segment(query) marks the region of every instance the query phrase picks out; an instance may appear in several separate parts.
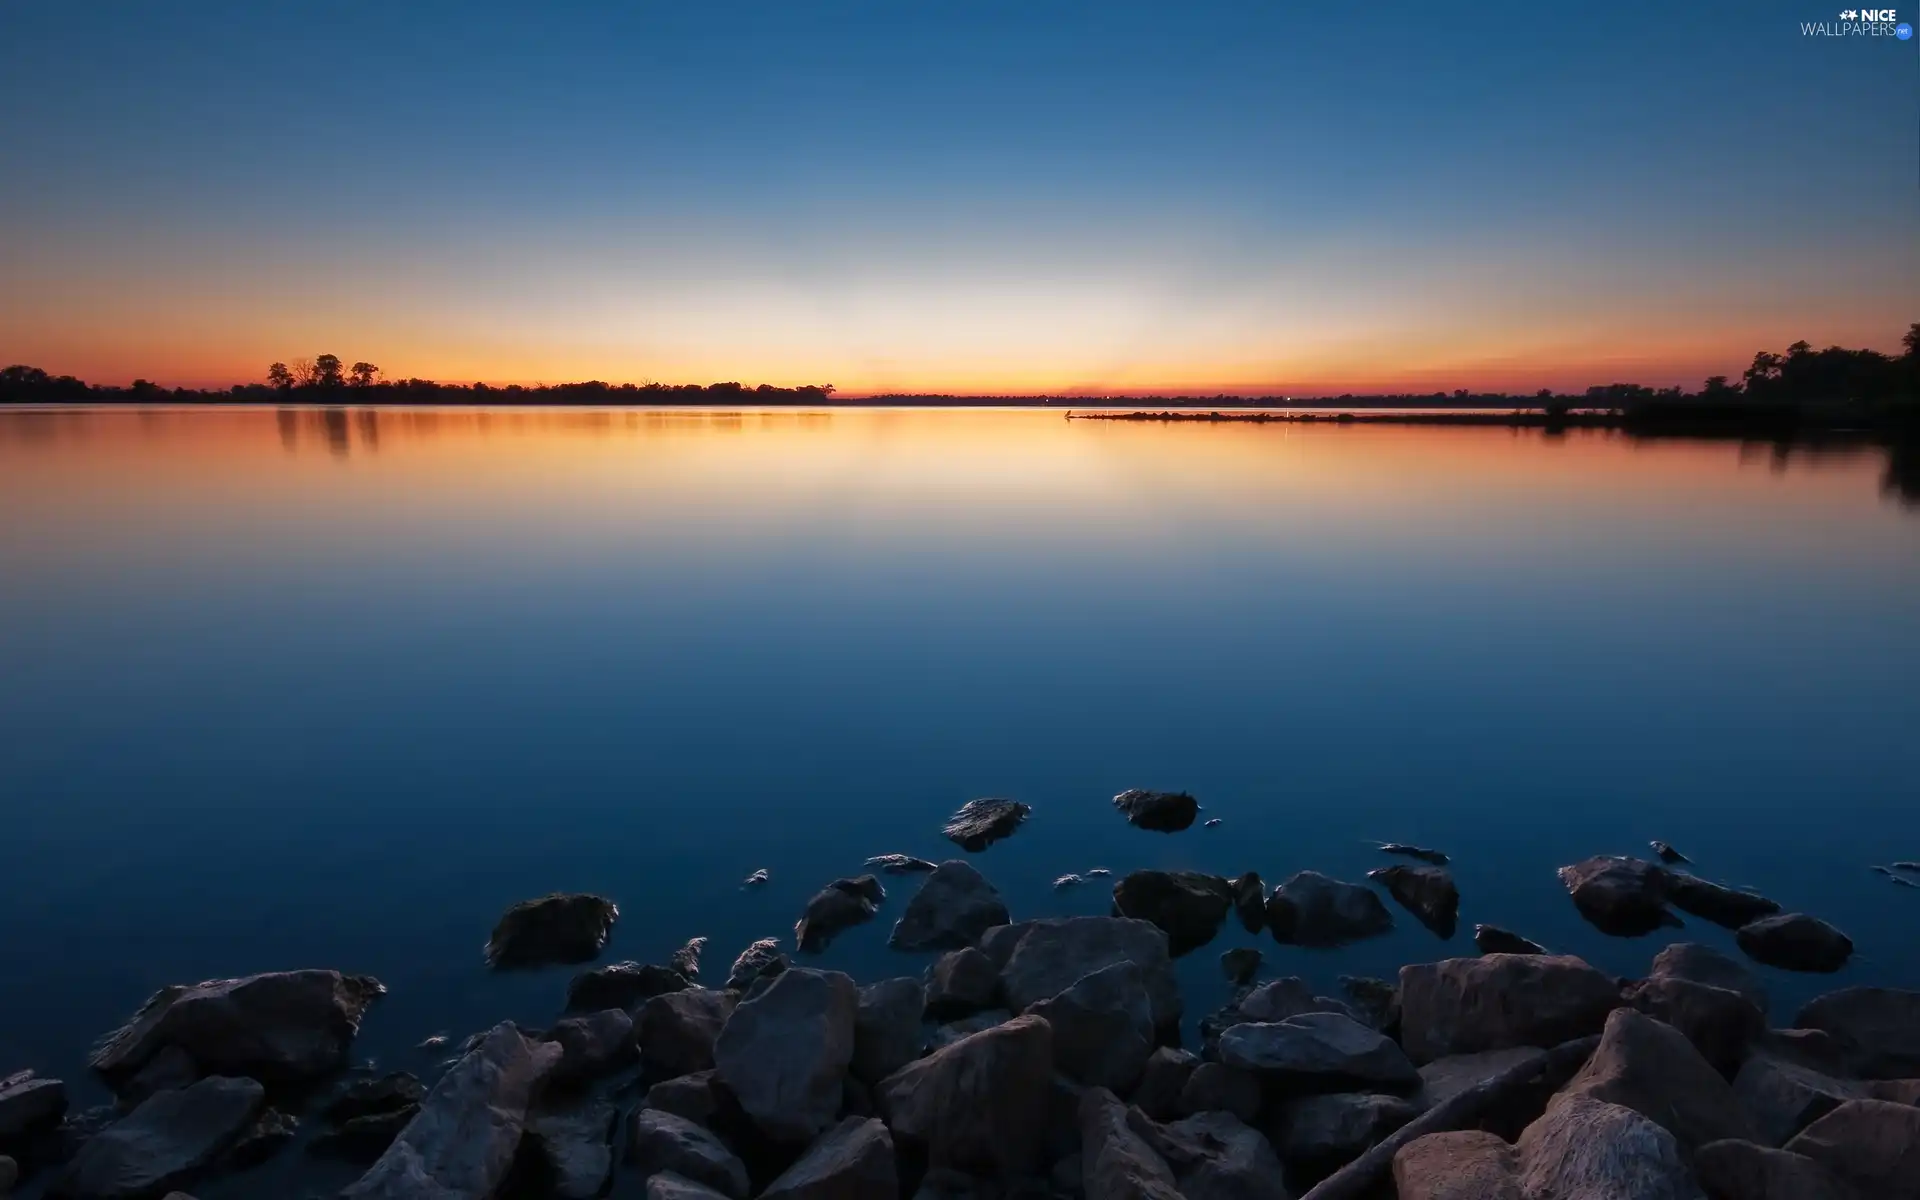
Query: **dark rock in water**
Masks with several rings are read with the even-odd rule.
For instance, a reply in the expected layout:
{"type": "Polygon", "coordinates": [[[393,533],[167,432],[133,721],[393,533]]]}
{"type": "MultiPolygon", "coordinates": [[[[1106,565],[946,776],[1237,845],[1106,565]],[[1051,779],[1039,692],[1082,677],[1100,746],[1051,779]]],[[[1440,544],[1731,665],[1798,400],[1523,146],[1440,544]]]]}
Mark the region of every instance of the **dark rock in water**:
{"type": "Polygon", "coordinates": [[[776,975],[788,968],[788,959],[779,949],[779,941],[767,937],[751,943],[734,961],[725,985],[725,989],[737,991],[746,989],[763,976],[776,975]]]}
{"type": "Polygon", "coordinates": [[[795,939],[798,950],[803,953],[823,952],[838,934],[871,918],[885,898],[885,892],[877,877],[870,875],[835,880],[813,896],[795,927],[795,939]]]}
{"type": "Polygon", "coordinates": [[[980,852],[995,842],[1012,835],[1031,813],[1030,805],[1005,798],[982,798],[969,801],[953,814],[943,830],[946,837],[969,852],[980,852]]]}
{"type": "Polygon", "coordinates": [[[702,957],[709,940],[706,936],[691,938],[671,955],[668,966],[690,981],[697,981],[700,974],[702,957]]]}
{"type": "Polygon", "coordinates": [[[416,1105],[424,1098],[426,1090],[422,1082],[410,1073],[397,1072],[377,1077],[361,1077],[349,1081],[337,1091],[321,1110],[322,1117],[330,1122],[337,1123],[372,1114],[390,1112],[416,1105]]]}
{"type": "Polygon", "coordinates": [[[87,1141],[124,1118],[124,1114],[111,1104],[104,1104],[77,1111],[70,1111],[54,1129],[43,1132],[40,1138],[28,1143],[23,1147],[28,1157],[54,1164],[68,1162],[87,1141]]]}
{"type": "Polygon", "coordinates": [[[1800,1010],[1795,1019],[1797,1029],[1823,1031],[1834,1040],[1850,1071],[1859,1078],[1877,1080],[1920,1078],[1920,991],[1875,987],[1850,987],[1818,997],[1800,1010]]]}
{"type": "Polygon", "coordinates": [[[1561,1200],[1702,1200],[1682,1147],[1667,1130],[1632,1109],[1585,1096],[1571,1096],[1550,1106],[1546,1113],[1523,1131],[1516,1145],[1522,1168],[1520,1179],[1522,1193],[1530,1198],[1561,1200]]]}
{"type": "Polygon", "coordinates": [[[1000,1006],[1002,1001],[999,968],[985,953],[971,946],[946,953],[929,968],[925,1000],[926,1015],[936,1020],[948,1021],[983,1010],[1000,1006]]]}
{"type": "Polygon", "coordinates": [[[1745,1117],[1727,1080],[1707,1062],[1678,1030],[1632,1009],[1617,1009],[1609,1018],[1598,1049],[1549,1105],[1549,1110],[1573,1097],[1582,1096],[1630,1108],[1667,1129],[1688,1152],[1709,1142],[1730,1138],[1753,1141],[1757,1134],[1745,1117]]]}
{"type": "Polygon", "coordinates": [[[1266,895],[1263,880],[1257,872],[1248,871],[1231,882],[1230,889],[1234,910],[1246,932],[1257,934],[1265,929],[1265,905],[1266,895]]]}
{"type": "Polygon", "coordinates": [[[1415,867],[1395,865],[1369,870],[1368,877],[1384,885],[1394,898],[1432,932],[1443,939],[1450,939],[1456,931],[1460,899],[1458,890],[1449,872],[1438,866],[1415,867]]]}
{"type": "Polygon", "coordinates": [[[1859,1200],[1858,1192],[1820,1164],[1805,1156],[1733,1140],[1704,1145],[1693,1155],[1696,1176],[1711,1197],[1736,1200],[1859,1200]]]}
{"type": "Polygon", "coordinates": [[[1068,874],[1057,877],[1053,882],[1054,890],[1059,891],[1078,886],[1086,882],[1085,878],[1077,874],[1068,874]]]}
{"type": "Polygon", "coordinates": [[[1667,909],[1669,871],[1638,859],[1600,855],[1560,869],[1559,876],[1582,915],[1600,931],[1616,936],[1639,936],[1663,927],[1679,927],[1682,922],[1667,909]]]}
{"type": "Polygon", "coordinates": [[[1405,966],[1400,971],[1401,1043],[1416,1062],[1520,1046],[1551,1047],[1600,1032],[1610,1012],[1622,1003],[1616,980],[1573,956],[1494,954],[1405,966]]]}
{"type": "Polygon", "coordinates": [[[1185,1200],[1170,1167],[1132,1125],[1127,1107],[1104,1088],[1087,1088],[1082,1095],[1078,1114],[1082,1148],[1082,1178],[1087,1200],[1185,1200]]]}
{"type": "Polygon", "coordinates": [[[1629,987],[1623,995],[1629,1005],[1681,1032],[1717,1072],[1731,1076],[1746,1057],[1749,1049],[1766,1031],[1766,1016],[1744,995],[1727,989],[1673,977],[1651,977],[1629,987]]]}
{"type": "Polygon", "coordinates": [[[631,1011],[655,996],[690,987],[690,978],[676,969],[630,961],[624,961],[603,967],[586,970],[575,976],[568,986],[566,1005],[567,1012],[593,1012],[614,1008],[631,1011]]]}
{"type": "Polygon", "coordinates": [[[226,1163],[233,1168],[244,1168],[260,1164],[277,1154],[295,1139],[299,1125],[297,1118],[271,1107],[263,1110],[253,1124],[235,1142],[227,1154],[226,1163]]]}
{"type": "Polygon", "coordinates": [[[1220,960],[1224,976],[1237,987],[1250,984],[1257,975],[1262,963],[1262,956],[1259,950],[1251,948],[1235,948],[1222,953],[1220,960]]]}
{"type": "Polygon", "coordinates": [[[880,1120],[849,1117],[823,1135],[796,1162],[771,1183],[761,1195],[760,1200],[898,1200],[900,1184],[892,1137],[880,1120]]]}
{"type": "Polygon", "coordinates": [[[1903,871],[1911,873],[1920,873],[1920,862],[1912,861],[1896,861],[1892,865],[1895,870],[1903,871]]]}
{"type": "Polygon", "coordinates": [[[1006,904],[995,888],[969,862],[949,859],[928,875],[890,934],[889,946],[896,950],[911,951],[956,949],[976,944],[988,929],[1006,924],[1009,916],[1006,904]]]}
{"type": "Polygon", "coordinates": [[[1198,801],[1190,794],[1131,789],[1114,796],[1113,804],[1135,827],[1158,832],[1176,832],[1185,830],[1193,824],[1199,809],[1198,801]]]}
{"type": "Polygon", "coordinates": [[[1051,1094],[1052,1028],[1039,1017],[1025,1016],[963,1039],[914,1062],[876,1085],[875,1101],[895,1139],[924,1155],[930,1166],[954,1168],[985,1177],[1018,1178],[1032,1174],[1044,1163],[1041,1155],[1051,1094]]]}
{"type": "Polygon", "coordinates": [[[1170,953],[1177,957],[1213,939],[1233,903],[1231,885],[1224,878],[1191,871],[1138,870],[1130,873],[1113,885],[1113,915],[1149,921],[1168,935],[1170,953]]]}
{"type": "Polygon", "coordinates": [[[1305,1013],[1276,1023],[1246,1023],[1227,1029],[1219,1039],[1220,1062],[1289,1085],[1311,1088],[1367,1087],[1410,1088],[1419,1083],[1419,1074],[1400,1047],[1385,1036],[1340,1013],[1305,1013]]]}
{"type": "Polygon", "coordinates": [[[1313,947],[1336,947],[1391,931],[1393,918],[1377,895],[1365,886],[1343,882],[1313,871],[1301,871],[1276,888],[1266,903],[1266,920],[1277,942],[1313,947]]]}
{"type": "Polygon", "coordinates": [[[1409,844],[1397,843],[1384,843],[1379,848],[1381,852],[1415,858],[1436,866],[1447,866],[1451,860],[1448,855],[1440,851],[1409,844]]]}
{"type": "Polygon", "coordinates": [[[557,1044],[562,1048],[562,1056],[551,1072],[550,1081],[555,1086],[563,1087],[584,1084],[626,1067],[637,1060],[638,1050],[634,1037],[634,1020],[625,1010],[615,1008],[560,1020],[540,1040],[557,1044]]]}
{"type": "Polygon", "coordinates": [[[198,1080],[203,1074],[190,1055],[176,1045],[166,1045],[131,1076],[115,1081],[116,1105],[124,1111],[130,1111],[155,1092],[183,1088],[198,1080]]]}
{"type": "Polygon", "coordinates": [[[1665,948],[1653,959],[1648,978],[1675,978],[1736,992],[1747,998],[1763,1015],[1769,1009],[1765,991],[1751,970],[1737,960],[1709,947],[1695,943],[1675,943],[1665,948]]]}
{"type": "Polygon", "coordinates": [[[1408,1142],[1394,1155],[1392,1169],[1396,1200],[1525,1200],[1518,1181],[1518,1160],[1513,1146],[1496,1134],[1477,1129],[1428,1134],[1408,1142]]]}
{"type": "Polygon", "coordinates": [[[1187,1080],[1175,1102],[1176,1110],[1181,1116],[1193,1116],[1205,1112],[1227,1112],[1244,1122],[1253,1122],[1261,1109],[1262,1091],[1259,1079],[1254,1073],[1214,1062],[1206,1062],[1197,1067],[1187,1080]]]}
{"type": "Polygon", "coordinates": [[[1154,1046],[1155,1022],[1142,971],[1136,964],[1124,960],[1088,974],[1057,995],[1032,1006],[1029,1013],[1046,1019],[1052,1028],[1053,1067],[1078,1083],[1127,1092],[1139,1081],[1154,1046]]]}
{"type": "Polygon", "coordinates": [[[306,970],[168,987],[156,993],[128,1023],[105,1039],[88,1060],[92,1068],[111,1079],[136,1071],[169,1044],[183,1050],[205,1073],[244,1076],[274,1082],[297,1082],[325,1076],[342,1067],[365,1010],[386,990],[376,979],[325,970],[306,970]]]}
{"type": "Polygon", "coordinates": [[[1868,1097],[1865,1084],[1837,1079],[1763,1050],[1752,1054],[1734,1075],[1732,1086],[1740,1108],[1755,1133],[1755,1140],[1774,1148],[1783,1145],[1804,1128],[1849,1100],[1868,1097]]]}
{"type": "Polygon", "coordinates": [[[29,1069],[0,1080],[0,1146],[10,1146],[40,1132],[58,1125],[68,1108],[69,1101],[65,1084],[61,1080],[39,1078],[29,1069]]]}
{"type": "Polygon", "coordinates": [[[1378,978],[1341,975],[1338,981],[1347,997],[1348,1005],[1362,1022],[1377,1030],[1393,1035],[1400,1026],[1400,1005],[1399,990],[1396,984],[1378,978]]]}
{"type": "Polygon", "coordinates": [[[1209,828],[1220,827],[1223,823],[1223,818],[1211,818],[1204,822],[1204,827],[1209,828]]]}
{"type": "Polygon", "coordinates": [[[732,1013],[714,1046],[714,1059],[720,1078],[755,1124],[769,1139],[790,1144],[807,1144],[834,1124],[842,1099],[842,1081],[853,1059],[860,991],[851,978],[843,973],[793,968],[776,977],[764,991],[741,1002],[732,1013]]]}
{"type": "Polygon", "coordinates": [[[751,1190],[746,1166],[710,1131],[662,1110],[644,1108],[636,1111],[630,1120],[626,1157],[644,1179],[668,1172],[719,1193],[733,1200],[745,1200],[751,1190]]]}
{"type": "Polygon", "coordinates": [[[868,859],[864,864],[867,868],[880,870],[885,873],[895,875],[930,872],[936,869],[937,864],[917,857],[895,853],[876,856],[868,859]]]}
{"type": "Polygon", "coordinates": [[[1156,1121],[1172,1120],[1177,1114],[1176,1104],[1183,1089],[1201,1063],[1199,1057],[1186,1050],[1163,1046],[1155,1049],[1148,1059],[1139,1084],[1130,1098],[1130,1102],[1156,1121]]]}
{"type": "Polygon", "coordinates": [[[1737,930],[1736,941],[1742,950],[1757,961],[1777,968],[1816,973],[1832,973],[1842,968],[1851,956],[1853,944],[1846,935],[1828,923],[1807,915],[1794,913],[1768,917],[1753,922],[1737,930]]]}
{"type": "Polygon", "coordinates": [[[1669,901],[1681,910],[1727,928],[1736,929],[1751,922],[1780,912],[1780,905],[1766,897],[1725,887],[1684,873],[1674,872],[1667,875],[1667,892],[1669,901]]]}
{"type": "Polygon", "coordinates": [[[183,1089],[156,1093],[123,1119],[89,1138],[51,1188],[54,1194],[90,1200],[143,1197],[162,1193],[172,1184],[184,1182],[213,1165],[228,1148],[253,1125],[264,1104],[264,1087],[250,1078],[209,1077],[183,1089]]]}
{"type": "Polygon", "coordinates": [[[1000,966],[1003,988],[1010,1008],[1018,1012],[1064,991],[1089,974],[1124,960],[1140,966],[1152,1007],[1156,1030],[1172,1029],[1182,1013],[1181,1000],[1164,932],[1147,922],[1123,918],[1086,916],[1025,921],[992,929],[982,938],[981,949],[1000,966]]]}
{"type": "Polygon", "coordinates": [[[1542,945],[1518,934],[1498,926],[1478,923],[1475,927],[1475,945],[1483,954],[1523,954],[1544,955],[1550,953],[1542,945]]]}
{"type": "Polygon", "coordinates": [[[527,1137],[544,1160],[554,1200],[592,1200],[605,1192],[615,1166],[612,1139],[619,1115],[616,1105],[597,1101],[575,1109],[539,1113],[528,1120],[527,1137]]]}
{"type": "Polygon", "coordinates": [[[1665,864],[1681,864],[1690,863],[1689,859],[1666,842],[1658,840],[1653,840],[1649,844],[1656,856],[1665,864]]]}
{"type": "Polygon", "coordinates": [[[642,1061],[652,1076],[669,1078],[714,1068],[713,1046],[739,999],[734,992],[700,988],[689,988],[651,998],[640,1008],[635,1024],[635,1037],[639,1044],[642,1061]]]}
{"type": "Polygon", "coordinates": [[[605,946],[612,927],[620,912],[611,900],[597,895],[556,893],[515,904],[509,908],[496,925],[484,951],[489,964],[496,969],[585,962],[596,958],[605,946]]]}
{"type": "Polygon", "coordinates": [[[1848,1101],[1809,1126],[1787,1144],[1786,1151],[1813,1159],[1865,1195],[1880,1200],[1920,1200],[1920,1107],[1867,1099],[1848,1101]]]}
{"type": "Polygon", "coordinates": [[[1093,868],[1085,871],[1085,875],[1088,879],[1111,876],[1112,872],[1108,868],[1093,868]]]}
{"type": "Polygon", "coordinates": [[[872,1084],[901,1068],[918,1056],[924,1043],[923,1016],[930,1007],[927,990],[920,980],[903,977],[879,981],[860,989],[856,1015],[851,1073],[855,1079],[872,1084]]]}
{"type": "Polygon", "coordinates": [[[770,871],[764,867],[754,871],[742,881],[742,887],[759,887],[770,881],[770,871]]]}
{"type": "Polygon", "coordinates": [[[1336,1093],[1291,1099],[1282,1106],[1275,1143],[1281,1157],[1292,1163],[1309,1164],[1324,1169],[1346,1164],[1412,1120],[1418,1114],[1414,1106],[1399,1097],[1366,1093],[1336,1093]]]}
{"type": "Polygon", "coordinates": [[[322,1132],[309,1141],[305,1150],[311,1155],[338,1160],[362,1166],[370,1166],[380,1158],[419,1112],[419,1106],[415,1104],[387,1111],[353,1117],[339,1124],[336,1128],[322,1132]]]}

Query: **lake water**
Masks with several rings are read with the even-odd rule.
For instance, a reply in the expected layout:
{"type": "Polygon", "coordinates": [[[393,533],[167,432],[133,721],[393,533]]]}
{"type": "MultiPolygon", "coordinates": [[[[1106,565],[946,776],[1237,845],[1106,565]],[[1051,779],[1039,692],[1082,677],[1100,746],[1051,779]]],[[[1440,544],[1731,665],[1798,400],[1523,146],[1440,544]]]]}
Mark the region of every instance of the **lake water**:
{"type": "MultiPolygon", "coordinates": [[[[1920,897],[1867,867],[1920,854],[1920,515],[1885,490],[1878,451],[1781,457],[1764,448],[1487,429],[1072,423],[1049,411],[346,411],[241,409],[0,413],[0,948],[0,1073],[27,1065],[81,1084],[84,1051],[162,984],[275,969],[334,965],[388,982],[359,1047],[388,1066],[420,1065],[410,1047],[429,1034],[552,1019],[570,971],[490,975],[480,948],[505,905],[550,890],[602,890],[624,913],[606,957],[660,960],[691,934],[710,936],[710,974],[753,938],[787,935],[808,894],[881,851],[952,857],[939,826],[967,798],[1006,794],[1034,805],[1025,830],[975,858],[1021,917],[1106,910],[1100,886],[1056,894],[1054,876],[1093,867],[1185,866],[1278,879],[1309,866],[1352,880],[1385,861],[1368,839],[1414,840],[1454,854],[1464,930],[1444,945],[1402,912],[1393,935],[1337,952],[1307,952],[1229,930],[1182,963],[1190,1012],[1224,998],[1217,951],[1257,943],[1269,968],[1319,982],[1471,950],[1471,923],[1491,920],[1626,975],[1680,936],[1731,949],[1731,935],[1691,918],[1684,933],[1610,940],[1581,923],[1554,874],[1565,861],[1669,839],[1710,875],[1836,922],[1857,940],[1857,961],[1837,978],[1765,973],[1779,1014],[1815,992],[1861,980],[1920,987],[1920,897]],[[1191,790],[1223,825],[1169,836],[1131,830],[1108,799],[1132,786],[1191,790]],[[749,892],[738,881],[764,866],[772,884],[749,892]]],[[[892,880],[882,919],[842,937],[819,961],[865,980],[921,968],[883,943],[915,880],[892,880]]]]}

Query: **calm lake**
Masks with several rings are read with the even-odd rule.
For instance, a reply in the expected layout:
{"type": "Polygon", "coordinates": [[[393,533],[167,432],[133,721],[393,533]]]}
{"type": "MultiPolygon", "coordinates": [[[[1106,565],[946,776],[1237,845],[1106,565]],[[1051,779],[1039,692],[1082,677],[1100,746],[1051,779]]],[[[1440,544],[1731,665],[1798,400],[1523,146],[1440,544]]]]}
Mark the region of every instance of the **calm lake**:
{"type": "MultiPolygon", "coordinates": [[[[607,957],[660,961],[690,935],[708,935],[710,976],[755,937],[786,936],[810,893],[882,851],[951,858],[940,824],[964,800],[1004,794],[1033,804],[1026,828],[975,858],[1020,917],[1107,911],[1102,885],[1055,893],[1054,877],[1095,867],[1187,866],[1278,881],[1304,867],[1359,880],[1386,838],[1449,850],[1463,895],[1461,934],[1444,944],[1398,908],[1393,935],[1337,952],[1304,952],[1230,928],[1182,963],[1190,1016],[1224,999],[1219,950],[1262,945],[1267,975],[1391,974],[1400,963],[1471,952],[1471,924],[1495,921],[1620,974],[1638,974],[1665,941],[1695,939],[1732,951],[1732,935],[1701,922],[1636,941],[1606,938],[1582,923],[1554,875],[1563,862],[1670,840],[1708,877],[1755,888],[1848,930],[1859,954],[1838,978],[1764,973],[1780,1017],[1810,995],[1855,981],[1920,987],[1920,895],[1867,869],[1920,851],[1920,510],[1885,490],[1879,451],[1779,456],[1766,447],[1487,429],[1074,423],[1040,410],[671,411],[171,410],[0,413],[0,1073],[31,1066],[81,1087],[76,1107],[106,1098],[82,1077],[85,1050],[161,984],[312,965],[376,974],[391,987],[357,1045],[385,1066],[422,1068],[424,1036],[554,1018],[570,971],[489,974],[480,949],[503,907],[548,890],[600,890],[623,908],[607,957]],[[1221,825],[1168,836],[1128,828],[1108,800],[1127,787],[1190,789],[1221,825]]],[[[891,879],[882,918],[838,940],[819,962],[866,980],[922,968],[883,944],[916,879],[891,879]]]]}

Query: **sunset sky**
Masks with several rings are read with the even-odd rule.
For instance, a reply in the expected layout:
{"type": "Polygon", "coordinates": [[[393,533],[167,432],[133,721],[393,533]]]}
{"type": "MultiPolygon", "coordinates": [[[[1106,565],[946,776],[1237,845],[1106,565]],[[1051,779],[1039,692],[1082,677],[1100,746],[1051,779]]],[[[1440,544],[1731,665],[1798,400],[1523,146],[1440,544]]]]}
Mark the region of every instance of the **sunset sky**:
{"type": "Polygon", "coordinates": [[[844,392],[1258,392],[1574,388],[1618,379],[1692,385],[1797,339],[1892,349],[1920,312],[1920,39],[1804,37],[1800,23],[1836,19],[1830,0],[1295,5],[1192,0],[588,3],[487,0],[264,5],[256,0],[0,0],[0,358],[109,383],[218,384],[260,379],[268,362],[325,352],[436,380],[834,383],[844,392]]]}

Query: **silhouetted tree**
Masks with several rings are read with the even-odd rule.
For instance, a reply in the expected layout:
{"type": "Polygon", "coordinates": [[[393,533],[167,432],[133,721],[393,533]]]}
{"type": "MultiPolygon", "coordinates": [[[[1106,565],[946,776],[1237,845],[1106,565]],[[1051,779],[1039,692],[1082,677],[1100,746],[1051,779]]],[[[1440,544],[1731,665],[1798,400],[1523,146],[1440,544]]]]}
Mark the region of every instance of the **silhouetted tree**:
{"type": "Polygon", "coordinates": [[[267,381],[269,385],[283,391],[291,389],[295,383],[295,377],[284,362],[273,362],[267,370],[267,381]]]}
{"type": "Polygon", "coordinates": [[[364,361],[360,361],[353,364],[350,374],[352,385],[358,388],[368,388],[373,386],[381,370],[375,365],[364,361]]]}
{"type": "Polygon", "coordinates": [[[321,354],[314,361],[314,385],[323,388],[332,389],[344,386],[343,366],[339,356],[331,354],[321,354]]]}

